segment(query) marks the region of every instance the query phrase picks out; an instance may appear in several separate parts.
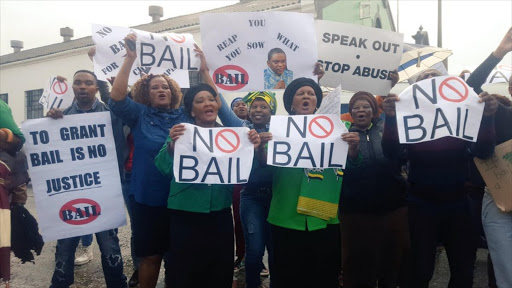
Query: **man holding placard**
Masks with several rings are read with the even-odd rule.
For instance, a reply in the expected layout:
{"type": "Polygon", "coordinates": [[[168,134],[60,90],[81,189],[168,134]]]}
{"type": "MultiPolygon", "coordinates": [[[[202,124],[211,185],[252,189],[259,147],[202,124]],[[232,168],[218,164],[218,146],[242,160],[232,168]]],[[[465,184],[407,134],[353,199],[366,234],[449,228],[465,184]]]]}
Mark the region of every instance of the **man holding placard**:
{"type": "Polygon", "coordinates": [[[451,269],[450,287],[472,287],[474,258],[476,247],[471,217],[468,211],[464,186],[467,175],[465,169],[468,159],[474,155],[485,159],[493,153],[495,144],[494,119],[497,103],[493,96],[483,94],[479,100],[475,93],[458,77],[442,77],[438,71],[430,69],[419,75],[418,82],[404,91],[400,98],[392,93],[384,100],[383,107],[386,117],[382,143],[385,156],[392,159],[398,158],[401,144],[405,144],[409,161],[408,194],[413,271],[412,287],[427,287],[433,273],[436,249],[439,239],[443,242],[446,248],[451,269]],[[476,123],[476,131],[467,125],[472,121],[476,123]]]}
{"type": "MultiPolygon", "coordinates": [[[[98,91],[97,80],[95,74],[87,70],[78,70],[73,77],[73,88],[76,100],[68,109],[61,111],[54,108],[47,113],[47,117],[55,119],[63,118],[63,115],[68,115],[100,112],[109,111],[108,107],[97,99],[95,95],[98,91]]],[[[103,270],[107,287],[126,287],[126,277],[123,273],[123,262],[117,234],[117,229],[111,229],[96,233],[96,237],[101,253],[103,270]],[[119,259],[116,261],[112,261],[108,259],[119,259]]],[[[73,237],[65,239],[58,239],[57,244],[55,258],[56,264],[51,287],[67,287],[74,282],[74,264],[75,250],[81,237],[73,237]]],[[[120,171],[122,171],[122,157],[124,141],[124,135],[121,121],[112,114],[112,128],[116,145],[118,164],[120,171]]]]}

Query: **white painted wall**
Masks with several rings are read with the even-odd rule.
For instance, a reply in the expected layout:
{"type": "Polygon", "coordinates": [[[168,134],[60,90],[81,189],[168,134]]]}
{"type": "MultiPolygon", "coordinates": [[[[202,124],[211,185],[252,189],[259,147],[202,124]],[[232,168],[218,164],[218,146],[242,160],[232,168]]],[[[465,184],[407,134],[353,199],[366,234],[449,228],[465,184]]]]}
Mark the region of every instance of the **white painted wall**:
{"type": "Polygon", "coordinates": [[[75,71],[82,69],[93,70],[93,65],[87,55],[88,48],[82,48],[48,56],[47,56],[2,65],[0,71],[0,93],[8,93],[8,103],[13,113],[14,119],[20,126],[22,121],[26,119],[26,100],[25,91],[40,89],[44,89],[49,77],[58,75],[63,76],[71,80],[75,71]]]}

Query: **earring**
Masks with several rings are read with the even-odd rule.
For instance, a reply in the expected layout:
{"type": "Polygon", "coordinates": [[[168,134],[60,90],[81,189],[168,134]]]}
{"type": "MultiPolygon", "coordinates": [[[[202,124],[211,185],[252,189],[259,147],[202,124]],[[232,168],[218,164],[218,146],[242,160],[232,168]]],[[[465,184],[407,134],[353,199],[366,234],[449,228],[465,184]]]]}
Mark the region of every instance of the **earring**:
{"type": "Polygon", "coordinates": [[[195,113],[193,112],[191,112],[191,116],[194,117],[195,117],[195,113]]]}

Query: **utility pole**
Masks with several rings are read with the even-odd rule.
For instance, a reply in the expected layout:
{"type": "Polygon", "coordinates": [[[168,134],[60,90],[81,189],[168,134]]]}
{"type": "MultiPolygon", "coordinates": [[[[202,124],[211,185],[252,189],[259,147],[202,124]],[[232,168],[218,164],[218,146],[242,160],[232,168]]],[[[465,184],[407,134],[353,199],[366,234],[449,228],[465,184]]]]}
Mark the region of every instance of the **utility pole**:
{"type": "MultiPolygon", "coordinates": [[[[437,44],[439,48],[442,48],[443,44],[442,46],[442,0],[438,0],[438,27],[437,40],[437,44]]],[[[448,70],[448,59],[446,59],[442,61],[446,69],[448,70]]]]}

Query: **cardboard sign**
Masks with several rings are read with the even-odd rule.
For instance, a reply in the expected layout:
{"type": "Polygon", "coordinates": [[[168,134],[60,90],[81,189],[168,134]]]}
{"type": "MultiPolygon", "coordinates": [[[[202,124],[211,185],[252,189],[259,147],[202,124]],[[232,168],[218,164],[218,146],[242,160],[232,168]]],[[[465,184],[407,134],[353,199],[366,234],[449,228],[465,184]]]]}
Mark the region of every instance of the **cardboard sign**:
{"type": "Polygon", "coordinates": [[[400,101],[396,102],[396,112],[400,143],[416,143],[434,140],[448,136],[459,138],[471,142],[476,142],[479,130],[485,104],[479,102],[479,97],[461,78],[450,76],[442,76],[428,79],[418,82],[407,88],[400,94],[400,101]]]}
{"type": "Polygon", "coordinates": [[[126,54],[124,42],[124,38],[130,33],[137,33],[137,41],[136,46],[137,58],[132,67],[128,84],[130,85],[134,83],[144,74],[164,74],[172,78],[179,84],[181,88],[187,88],[190,86],[189,82],[188,71],[195,71],[199,69],[200,65],[200,60],[195,56],[194,47],[194,40],[192,34],[187,34],[165,33],[161,34],[148,32],[131,28],[94,24],[92,24],[92,36],[93,40],[96,45],[96,53],[93,58],[94,66],[94,71],[99,79],[105,81],[109,78],[117,76],[126,54]]]}
{"type": "Polygon", "coordinates": [[[286,12],[239,12],[231,13],[201,14],[200,18],[201,32],[203,48],[213,80],[220,92],[241,91],[252,91],[278,89],[284,89],[294,79],[301,77],[316,79],[317,77],[313,75],[314,66],[317,61],[317,47],[314,27],[313,16],[309,14],[286,12]]]}
{"type": "Polygon", "coordinates": [[[58,81],[56,76],[51,76],[49,79],[41,97],[38,102],[47,109],[57,108],[63,110],[70,106],[73,102],[75,96],[72,88],[72,84],[69,84],[67,81],[61,82],[58,81]]]}
{"type": "Polygon", "coordinates": [[[126,224],[126,219],[116,152],[112,130],[110,112],[102,112],[93,114],[65,115],[63,119],[56,120],[49,118],[43,118],[25,121],[22,125],[22,130],[26,140],[25,146],[38,215],[39,223],[44,241],[49,241],[94,233],[119,227],[126,224]]]}
{"type": "Polygon", "coordinates": [[[319,61],[324,64],[325,74],[321,81],[323,86],[335,87],[342,83],[344,89],[354,91],[366,91],[378,95],[387,95],[392,87],[388,72],[395,70],[399,65],[403,50],[403,34],[385,30],[357,25],[321,20],[316,20],[316,27],[318,43],[319,61]]]}
{"type": "Polygon", "coordinates": [[[190,124],[184,124],[186,128],[184,134],[176,141],[174,156],[173,171],[176,182],[185,183],[226,184],[241,184],[247,182],[251,171],[254,153],[254,147],[248,137],[248,133],[249,129],[244,127],[240,128],[203,128],[190,124]]]}
{"type": "Polygon", "coordinates": [[[341,134],[349,132],[337,115],[314,115],[272,116],[269,129],[272,134],[272,139],[268,144],[267,164],[275,166],[303,168],[345,168],[346,161],[348,150],[348,144],[341,139],[341,134]]]}
{"type": "Polygon", "coordinates": [[[491,194],[498,208],[504,212],[508,212],[512,211],[512,140],[510,140],[495,147],[495,152],[491,158],[485,160],[474,157],[475,163],[491,194]]]}

